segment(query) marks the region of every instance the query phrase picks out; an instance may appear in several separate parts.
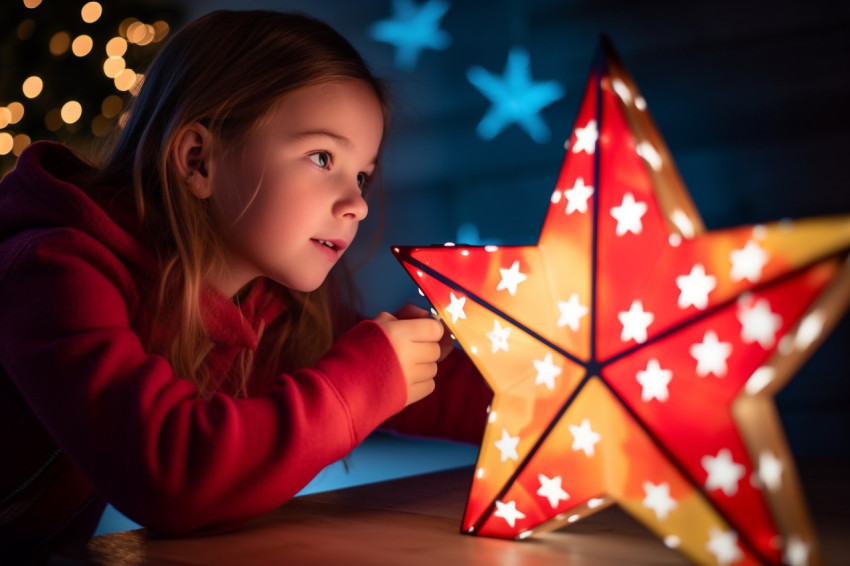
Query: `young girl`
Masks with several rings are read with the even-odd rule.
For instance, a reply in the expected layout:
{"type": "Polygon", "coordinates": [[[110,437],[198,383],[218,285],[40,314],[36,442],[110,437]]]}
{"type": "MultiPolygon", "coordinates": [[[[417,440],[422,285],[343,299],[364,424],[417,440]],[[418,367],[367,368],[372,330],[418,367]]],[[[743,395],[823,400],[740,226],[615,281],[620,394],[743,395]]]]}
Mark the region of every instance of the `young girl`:
{"type": "Polygon", "coordinates": [[[386,95],[351,45],[328,26],[303,16],[257,11],[209,13],[174,35],[158,56],[105,163],[96,168],[59,143],[33,143],[0,185],[0,415],[3,461],[0,471],[0,556],[43,556],[58,545],[88,539],[107,500],[132,519],[162,534],[182,535],[229,530],[287,501],[327,465],[343,457],[380,424],[405,432],[480,442],[490,392],[466,357],[453,349],[442,325],[414,306],[358,322],[346,298],[346,280],[338,263],[368,211],[365,197],[377,167],[387,114],[386,95]]]}

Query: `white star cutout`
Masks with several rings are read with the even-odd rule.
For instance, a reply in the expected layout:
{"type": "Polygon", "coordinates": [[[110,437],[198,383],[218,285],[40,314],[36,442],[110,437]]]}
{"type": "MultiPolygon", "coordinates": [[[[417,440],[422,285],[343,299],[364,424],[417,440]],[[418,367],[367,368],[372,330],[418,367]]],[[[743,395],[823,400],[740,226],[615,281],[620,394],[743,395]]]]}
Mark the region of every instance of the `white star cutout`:
{"type": "Polygon", "coordinates": [[[767,451],[762,451],[759,456],[759,460],[758,479],[771,491],[777,491],[781,486],[782,480],[783,462],[772,453],[767,451]]]}
{"type": "Polygon", "coordinates": [[[554,390],[555,384],[555,378],[562,373],[562,368],[553,364],[552,353],[547,353],[543,360],[533,360],[533,364],[537,372],[535,380],[535,385],[545,384],[549,390],[554,390]]]}
{"type": "Polygon", "coordinates": [[[585,418],[579,426],[569,425],[570,432],[573,436],[572,451],[583,450],[588,457],[594,456],[594,447],[601,439],[601,435],[593,431],[591,428],[589,419],[585,418]]]}
{"type": "Polygon", "coordinates": [[[519,261],[515,260],[509,269],[500,268],[501,280],[497,286],[497,290],[507,289],[512,296],[516,294],[518,284],[526,280],[528,275],[519,272],[519,261]]]}
{"type": "Polygon", "coordinates": [[[626,193],[623,198],[622,203],[618,206],[611,208],[610,213],[617,220],[616,235],[622,236],[629,232],[636,234],[640,234],[642,230],[642,217],[646,212],[649,206],[644,202],[636,202],[631,193],[626,193]]]}
{"type": "Polygon", "coordinates": [[[467,319],[463,309],[466,301],[466,297],[457,297],[450,291],[450,305],[444,309],[452,316],[452,324],[456,323],[458,319],[467,319]]]}
{"type": "Polygon", "coordinates": [[[784,562],[790,566],[807,566],[809,563],[809,558],[810,548],[809,544],[805,542],[795,535],[791,535],[788,540],[784,553],[784,562]]]}
{"type": "Polygon", "coordinates": [[[711,528],[709,534],[709,541],[706,546],[707,550],[714,555],[719,565],[726,566],[735,562],[739,561],[743,558],[743,554],[737,544],[738,534],[734,531],[722,531],[716,528],[711,528]]]}
{"type": "Polygon", "coordinates": [[[624,326],[620,337],[623,342],[633,339],[638,343],[644,343],[647,339],[647,329],[654,319],[653,313],[643,311],[642,302],[639,300],[634,300],[631,305],[629,311],[623,311],[618,314],[618,319],[624,326]]]}
{"type": "Polygon", "coordinates": [[[505,503],[496,500],[496,505],[497,509],[493,514],[494,516],[504,518],[511,528],[515,527],[516,520],[526,518],[523,513],[516,509],[516,505],[515,501],[512,501],[505,503]]]}
{"type": "Polygon", "coordinates": [[[782,326],[782,318],[771,310],[768,300],[760,297],[752,306],[748,307],[740,303],[737,314],[737,318],[742,325],[741,338],[744,343],[758,342],[762,348],[768,349],[774,345],[776,334],[782,326]]]}
{"type": "Polygon", "coordinates": [[[677,508],[677,503],[670,495],[669,484],[665,482],[655,486],[652,482],[644,481],[643,486],[646,496],[642,502],[643,506],[653,510],[658,520],[664,520],[672,509],[677,508]]]}
{"type": "Polygon", "coordinates": [[[739,250],[733,250],[730,254],[730,260],[733,264],[730,273],[731,280],[735,282],[740,281],[746,278],[752,283],[756,283],[761,279],[762,269],[768,260],[768,256],[765,250],[760,247],[754,240],[749,240],[743,249],[739,250]]]}
{"type": "Polygon", "coordinates": [[[503,328],[499,325],[498,320],[494,320],[494,329],[486,334],[487,338],[491,340],[492,344],[492,353],[494,354],[501,349],[505,351],[509,351],[507,339],[511,331],[510,327],[503,328]]]}
{"type": "Polygon", "coordinates": [[[517,447],[521,437],[511,437],[507,430],[503,428],[501,439],[494,442],[495,445],[501,454],[501,462],[505,462],[509,459],[514,460],[518,460],[517,447]]]}
{"type": "Polygon", "coordinates": [[[676,277],[676,283],[681,292],[678,299],[678,306],[684,309],[691,305],[701,310],[705,309],[708,304],[708,295],[716,286],[716,277],[710,275],[706,275],[704,268],[701,264],[695,264],[688,275],[684,275],[676,277]]]}
{"type": "Polygon", "coordinates": [[[591,119],[584,128],[575,128],[576,139],[577,138],[575,143],[571,149],[572,153],[579,153],[580,151],[584,151],[588,154],[594,154],[596,142],[598,137],[597,125],[596,120],[591,119]]]}
{"type": "Polygon", "coordinates": [[[638,371],[636,375],[636,379],[642,386],[641,400],[647,402],[653,399],[657,399],[662,402],[666,401],[669,395],[667,387],[672,378],[672,371],[661,368],[657,359],[649,359],[646,370],[638,371]]]}
{"type": "Polygon", "coordinates": [[[539,473],[538,478],[540,482],[540,488],[536,491],[537,495],[547,498],[552,508],[556,508],[561,500],[566,500],[570,497],[562,488],[562,476],[556,476],[555,478],[551,478],[539,473]]]}
{"type": "Polygon", "coordinates": [[[691,345],[689,352],[697,361],[697,365],[696,372],[700,377],[704,377],[711,373],[718,377],[724,377],[727,372],[727,367],[726,360],[731,355],[732,345],[726,342],[719,342],[717,334],[712,329],[705,332],[702,343],[691,345]]]}
{"type": "Polygon", "coordinates": [[[733,461],[729,450],[724,448],[719,451],[716,457],[708,455],[702,457],[701,462],[702,466],[708,474],[705,485],[707,491],[711,491],[718,488],[722,490],[726,496],[730,497],[736,494],[738,489],[738,483],[745,473],[745,467],[733,461]]]}
{"type": "Polygon", "coordinates": [[[584,306],[579,303],[579,298],[577,293],[572,293],[568,301],[558,301],[558,307],[560,311],[560,316],[556,325],[560,328],[568,325],[572,331],[579,331],[580,319],[588,313],[588,307],[584,306]]]}
{"type": "Polygon", "coordinates": [[[588,209],[588,200],[594,192],[594,187],[585,185],[582,177],[578,177],[572,188],[564,191],[564,194],[568,201],[565,210],[566,214],[570,214],[574,212],[586,213],[588,209]]]}

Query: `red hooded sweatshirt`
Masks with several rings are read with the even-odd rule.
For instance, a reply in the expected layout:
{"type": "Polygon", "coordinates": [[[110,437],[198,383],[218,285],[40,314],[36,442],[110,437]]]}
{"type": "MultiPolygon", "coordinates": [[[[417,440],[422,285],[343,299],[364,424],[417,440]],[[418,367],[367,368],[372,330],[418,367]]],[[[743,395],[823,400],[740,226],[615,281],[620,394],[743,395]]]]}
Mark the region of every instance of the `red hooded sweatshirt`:
{"type": "MultiPolygon", "coordinates": [[[[161,533],[175,535],[231,529],[286,502],[327,465],[345,456],[381,423],[402,432],[480,442],[491,392],[467,358],[457,351],[441,364],[435,393],[401,412],[407,395],[399,361],[379,324],[364,320],[343,334],[315,366],[276,376],[272,387],[261,395],[235,398],[225,390],[204,401],[190,382],[176,375],[164,357],[149,354],[140,340],[140,284],[154,280],[159,268],[150,253],[85,192],[68,180],[92,174],[91,168],[62,145],[39,141],[19,157],[16,168],[0,182],[0,449],[5,456],[0,471],[0,557],[85,539],[91,536],[106,500],[134,521],[161,533]]],[[[258,348],[258,331],[280,315],[285,307],[262,292],[269,283],[262,280],[238,306],[223,294],[208,290],[203,315],[214,345],[208,359],[210,370],[224,379],[239,352],[258,348]]]]}

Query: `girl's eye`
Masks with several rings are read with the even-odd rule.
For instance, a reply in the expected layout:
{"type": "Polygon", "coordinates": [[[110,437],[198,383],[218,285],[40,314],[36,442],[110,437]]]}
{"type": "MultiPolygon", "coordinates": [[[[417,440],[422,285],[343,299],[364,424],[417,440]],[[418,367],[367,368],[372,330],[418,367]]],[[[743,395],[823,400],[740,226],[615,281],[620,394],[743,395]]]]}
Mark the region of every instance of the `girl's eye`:
{"type": "Polygon", "coordinates": [[[358,186],[362,191],[367,186],[370,180],[370,176],[364,173],[359,173],[357,177],[358,186]]]}
{"type": "Polygon", "coordinates": [[[331,163],[331,154],[327,152],[322,151],[311,154],[309,157],[316,165],[322,168],[328,167],[331,163]]]}

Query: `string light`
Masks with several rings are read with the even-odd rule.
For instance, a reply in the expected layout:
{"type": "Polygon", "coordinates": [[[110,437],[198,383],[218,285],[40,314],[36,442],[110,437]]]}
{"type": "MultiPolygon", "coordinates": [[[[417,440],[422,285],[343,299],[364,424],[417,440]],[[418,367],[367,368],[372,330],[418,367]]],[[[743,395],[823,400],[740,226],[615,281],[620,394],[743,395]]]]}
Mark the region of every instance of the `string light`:
{"type": "Polygon", "coordinates": [[[108,56],[113,57],[122,57],[126,53],[127,49],[127,42],[124,38],[117,36],[109,40],[106,45],[106,52],[108,56]]]}
{"type": "Polygon", "coordinates": [[[137,77],[135,72],[131,69],[127,68],[117,74],[114,79],[115,88],[120,91],[129,91],[134,86],[137,77]]]}
{"type": "Polygon", "coordinates": [[[60,110],[62,120],[67,124],[72,124],[79,120],[82,114],[82,107],[80,103],[74,99],[65,103],[60,110]]]}
{"type": "Polygon", "coordinates": [[[37,76],[30,76],[22,83],[22,92],[26,97],[31,99],[37,97],[42,92],[43,86],[43,82],[41,78],[37,76]]]}
{"type": "Polygon", "coordinates": [[[33,9],[37,7],[41,4],[42,0],[24,0],[24,5],[26,8],[33,9]]]}
{"type": "Polygon", "coordinates": [[[70,35],[64,31],[60,31],[52,36],[49,43],[49,49],[52,55],[59,56],[65,53],[68,49],[70,45],[70,35]]]}
{"type": "Polygon", "coordinates": [[[13,137],[13,143],[12,152],[15,156],[19,156],[27,146],[31,144],[31,140],[29,136],[25,134],[19,134],[13,137]]]}
{"type": "Polygon", "coordinates": [[[5,107],[0,107],[0,130],[6,127],[10,124],[12,115],[10,110],[5,107]]]}
{"type": "Polygon", "coordinates": [[[102,7],[98,2],[92,1],[84,5],[81,10],[81,16],[84,22],[88,23],[92,23],[98,20],[102,14],[102,7]]]}
{"type": "Polygon", "coordinates": [[[91,37],[87,35],[80,35],[74,39],[71,48],[73,53],[78,57],[83,57],[89,54],[93,46],[93,41],[91,37]]]}
{"type": "Polygon", "coordinates": [[[24,113],[24,109],[23,105],[19,102],[12,102],[6,107],[10,113],[9,124],[15,124],[19,122],[23,117],[24,113]]]}
{"type": "Polygon", "coordinates": [[[13,146],[13,139],[11,135],[7,132],[0,132],[0,155],[6,155],[12,150],[13,146]]]}
{"type": "Polygon", "coordinates": [[[126,63],[122,56],[111,56],[106,60],[104,61],[103,70],[106,77],[114,79],[117,75],[125,69],[126,63]]]}

